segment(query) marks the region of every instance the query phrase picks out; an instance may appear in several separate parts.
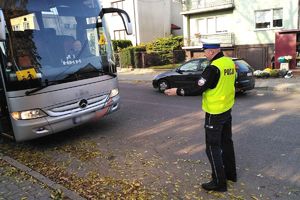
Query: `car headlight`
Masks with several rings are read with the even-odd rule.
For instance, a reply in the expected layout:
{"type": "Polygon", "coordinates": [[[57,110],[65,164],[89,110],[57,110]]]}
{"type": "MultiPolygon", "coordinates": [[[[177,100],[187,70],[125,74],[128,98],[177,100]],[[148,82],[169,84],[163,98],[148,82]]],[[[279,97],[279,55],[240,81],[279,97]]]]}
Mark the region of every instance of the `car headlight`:
{"type": "Polygon", "coordinates": [[[33,109],[35,110],[22,111],[16,112],[12,112],[11,115],[15,120],[26,120],[39,118],[47,116],[42,110],[38,109],[33,109]]]}
{"type": "Polygon", "coordinates": [[[111,98],[119,94],[118,88],[114,88],[116,89],[112,89],[110,93],[110,98],[111,98]]]}

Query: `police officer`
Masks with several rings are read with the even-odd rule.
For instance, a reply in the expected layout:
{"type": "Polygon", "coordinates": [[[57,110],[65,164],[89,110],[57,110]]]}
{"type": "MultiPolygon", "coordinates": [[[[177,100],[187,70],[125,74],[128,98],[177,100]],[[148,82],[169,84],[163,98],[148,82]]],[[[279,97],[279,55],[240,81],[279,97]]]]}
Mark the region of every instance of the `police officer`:
{"type": "Polygon", "coordinates": [[[203,49],[206,57],[210,60],[210,64],[204,71],[196,84],[196,88],[173,88],[165,90],[165,94],[171,96],[177,95],[182,96],[186,96],[202,94],[202,108],[205,112],[205,127],[206,149],[206,153],[210,163],[212,171],[212,179],[210,182],[202,184],[202,188],[209,191],[211,190],[216,191],[223,192],[227,191],[227,184],[226,180],[237,181],[235,158],[234,149],[232,138],[232,122],[231,109],[234,105],[235,91],[235,86],[234,88],[236,74],[235,65],[231,58],[225,57],[218,42],[207,41],[203,41],[203,49]]]}

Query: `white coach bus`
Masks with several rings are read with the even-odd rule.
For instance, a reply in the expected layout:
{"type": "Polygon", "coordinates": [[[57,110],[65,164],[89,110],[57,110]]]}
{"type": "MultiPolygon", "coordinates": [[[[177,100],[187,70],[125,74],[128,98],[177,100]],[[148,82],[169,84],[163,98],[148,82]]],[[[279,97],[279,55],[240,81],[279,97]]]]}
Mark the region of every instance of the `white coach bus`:
{"type": "Polygon", "coordinates": [[[119,109],[119,98],[118,84],[112,46],[107,27],[109,22],[105,20],[105,13],[115,13],[120,15],[128,35],[132,33],[129,16],[124,10],[113,8],[103,8],[100,0],[0,0],[0,63],[1,67],[0,74],[0,132],[18,142],[32,139],[59,132],[89,121],[96,120],[119,109]]]}

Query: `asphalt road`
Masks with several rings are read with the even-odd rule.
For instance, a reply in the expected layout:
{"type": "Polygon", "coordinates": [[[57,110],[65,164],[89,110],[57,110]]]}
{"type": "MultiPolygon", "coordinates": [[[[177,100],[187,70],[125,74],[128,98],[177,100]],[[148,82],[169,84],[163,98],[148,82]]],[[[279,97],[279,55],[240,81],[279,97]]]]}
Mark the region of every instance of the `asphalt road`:
{"type": "Polygon", "coordinates": [[[207,193],[200,188],[201,183],[209,181],[210,169],[205,153],[204,126],[204,114],[201,110],[201,96],[187,97],[169,97],[155,91],[149,83],[137,83],[133,84],[120,82],[120,93],[122,98],[121,110],[98,121],[92,122],[62,133],[17,145],[6,140],[1,140],[0,151],[8,155],[86,198],[104,199],[108,197],[115,198],[120,197],[145,197],[145,199],[272,199],[300,199],[300,171],[299,167],[300,159],[300,106],[299,102],[300,94],[283,92],[282,93],[254,90],[244,95],[238,95],[233,110],[233,137],[235,145],[238,173],[238,183],[230,183],[229,191],[223,194],[215,193],[207,193]]]}

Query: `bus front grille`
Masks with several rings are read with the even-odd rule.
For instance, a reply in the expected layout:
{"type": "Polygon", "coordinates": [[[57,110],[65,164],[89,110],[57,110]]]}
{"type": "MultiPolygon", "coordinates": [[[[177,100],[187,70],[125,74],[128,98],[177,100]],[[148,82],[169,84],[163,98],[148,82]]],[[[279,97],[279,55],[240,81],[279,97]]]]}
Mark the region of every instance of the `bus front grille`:
{"type": "Polygon", "coordinates": [[[101,95],[103,96],[90,97],[92,98],[84,99],[80,99],[75,102],[70,103],[63,105],[61,105],[54,107],[44,111],[50,116],[54,116],[52,117],[67,115],[71,114],[85,110],[93,110],[100,109],[104,107],[109,98],[109,95],[101,95]],[[83,100],[88,103],[84,106],[82,106],[81,103],[83,100]]]}

